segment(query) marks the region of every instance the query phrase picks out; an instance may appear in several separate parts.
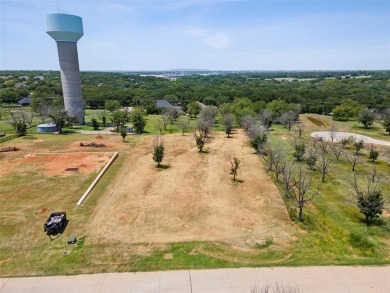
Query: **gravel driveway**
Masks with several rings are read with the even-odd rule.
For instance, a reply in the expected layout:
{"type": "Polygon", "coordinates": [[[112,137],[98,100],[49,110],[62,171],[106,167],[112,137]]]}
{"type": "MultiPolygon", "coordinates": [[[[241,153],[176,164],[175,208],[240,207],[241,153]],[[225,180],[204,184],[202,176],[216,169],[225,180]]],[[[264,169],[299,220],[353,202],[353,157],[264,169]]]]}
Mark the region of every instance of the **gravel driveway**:
{"type": "MultiPolygon", "coordinates": [[[[364,143],[371,144],[390,146],[390,142],[371,138],[371,137],[366,136],[358,134],[347,132],[334,132],[335,136],[334,139],[335,141],[339,141],[342,139],[347,138],[352,136],[353,137],[358,141],[363,140],[364,143]]],[[[329,131],[322,131],[318,132],[314,132],[310,134],[313,137],[321,138],[325,140],[331,140],[331,132],[329,131]]]]}

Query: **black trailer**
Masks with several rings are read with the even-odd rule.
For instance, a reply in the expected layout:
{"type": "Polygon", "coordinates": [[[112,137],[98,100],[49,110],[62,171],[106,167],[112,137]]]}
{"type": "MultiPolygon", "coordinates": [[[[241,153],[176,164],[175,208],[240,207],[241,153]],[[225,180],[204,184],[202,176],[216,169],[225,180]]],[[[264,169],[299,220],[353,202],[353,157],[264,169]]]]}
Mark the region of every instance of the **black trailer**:
{"type": "Polygon", "coordinates": [[[46,232],[48,236],[49,235],[56,235],[62,232],[67,224],[66,212],[54,212],[56,213],[51,213],[44,225],[44,232],[46,232]]]}

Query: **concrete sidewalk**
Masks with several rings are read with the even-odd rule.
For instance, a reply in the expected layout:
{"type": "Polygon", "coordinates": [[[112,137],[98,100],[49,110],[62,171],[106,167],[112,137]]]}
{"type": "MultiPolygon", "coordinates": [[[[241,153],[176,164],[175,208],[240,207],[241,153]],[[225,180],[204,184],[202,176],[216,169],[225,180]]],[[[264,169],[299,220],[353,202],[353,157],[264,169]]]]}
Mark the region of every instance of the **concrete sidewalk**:
{"type": "Polygon", "coordinates": [[[287,285],[295,288],[299,287],[300,292],[390,292],[390,266],[376,267],[344,267],[329,266],[325,267],[305,267],[287,268],[283,267],[271,268],[249,268],[231,269],[175,271],[131,273],[114,273],[87,275],[20,278],[0,278],[0,293],[10,292],[14,293],[25,292],[48,292],[52,293],[73,292],[168,292],[176,293],[181,292],[249,292],[256,286],[261,287],[267,284],[272,285],[276,283],[287,285]]]}

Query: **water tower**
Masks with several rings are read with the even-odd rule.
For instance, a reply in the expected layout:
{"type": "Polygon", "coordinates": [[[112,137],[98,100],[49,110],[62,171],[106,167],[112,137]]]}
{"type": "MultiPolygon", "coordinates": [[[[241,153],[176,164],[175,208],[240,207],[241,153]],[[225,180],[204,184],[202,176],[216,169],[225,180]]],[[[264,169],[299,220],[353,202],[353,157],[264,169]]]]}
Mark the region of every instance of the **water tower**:
{"type": "Polygon", "coordinates": [[[83,35],[83,29],[82,18],[74,15],[57,13],[58,14],[47,14],[46,19],[47,33],[56,41],[57,45],[59,60],[63,93],[65,108],[70,116],[77,117],[79,123],[84,125],[84,107],[82,95],[80,74],[77,47],[77,42],[83,35]]]}

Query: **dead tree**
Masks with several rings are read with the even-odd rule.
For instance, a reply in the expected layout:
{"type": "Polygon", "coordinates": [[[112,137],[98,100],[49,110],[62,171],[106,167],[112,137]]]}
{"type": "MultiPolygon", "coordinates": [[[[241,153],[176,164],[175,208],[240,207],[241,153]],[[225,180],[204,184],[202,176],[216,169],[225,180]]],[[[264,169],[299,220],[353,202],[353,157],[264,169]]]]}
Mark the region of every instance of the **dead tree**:
{"type": "Polygon", "coordinates": [[[355,167],[360,164],[360,157],[358,153],[354,152],[355,153],[345,153],[345,157],[352,167],[352,171],[355,171],[355,167]]]}
{"type": "Polygon", "coordinates": [[[289,198],[289,194],[293,187],[292,178],[295,168],[294,167],[294,163],[292,163],[289,165],[284,161],[280,163],[281,167],[281,171],[284,188],[286,198],[289,198]]]}
{"type": "Polygon", "coordinates": [[[268,167],[269,172],[270,171],[275,170],[275,165],[279,163],[282,159],[283,155],[281,150],[280,149],[276,147],[272,147],[268,146],[265,151],[263,157],[268,167]]]}
{"type": "Polygon", "coordinates": [[[167,130],[167,125],[169,124],[170,120],[170,116],[168,111],[163,111],[161,114],[160,118],[160,122],[164,129],[165,130],[167,130]]]}
{"type": "Polygon", "coordinates": [[[186,131],[187,132],[189,128],[190,122],[188,117],[183,118],[179,119],[177,125],[178,123],[179,128],[183,131],[182,132],[183,137],[186,131]]]}
{"type": "Polygon", "coordinates": [[[230,175],[233,175],[233,181],[236,181],[236,177],[237,175],[239,167],[240,169],[240,164],[241,162],[239,158],[234,155],[227,155],[225,156],[226,160],[230,163],[230,175]]]}
{"type": "Polygon", "coordinates": [[[318,157],[317,164],[318,168],[322,175],[322,182],[325,182],[325,177],[327,173],[328,173],[330,169],[331,161],[329,157],[327,157],[326,151],[323,149],[321,149],[319,159],[318,157]]]}
{"type": "Polygon", "coordinates": [[[335,143],[331,143],[330,145],[330,149],[332,153],[333,153],[336,158],[337,161],[339,161],[339,159],[343,153],[344,151],[344,146],[341,144],[335,143]]]}
{"type": "Polygon", "coordinates": [[[331,126],[330,133],[330,138],[332,143],[333,143],[337,136],[337,130],[334,124],[331,126]]]}
{"type": "Polygon", "coordinates": [[[295,130],[298,134],[298,137],[301,138],[302,138],[302,135],[305,129],[305,127],[303,123],[302,122],[298,122],[296,125],[295,130]]]}
{"type": "Polygon", "coordinates": [[[294,174],[292,178],[295,189],[293,193],[296,202],[298,207],[298,220],[303,222],[303,209],[307,203],[311,201],[318,193],[318,189],[315,191],[311,191],[312,181],[309,172],[309,170],[305,169],[301,164],[296,174],[294,174]]]}

